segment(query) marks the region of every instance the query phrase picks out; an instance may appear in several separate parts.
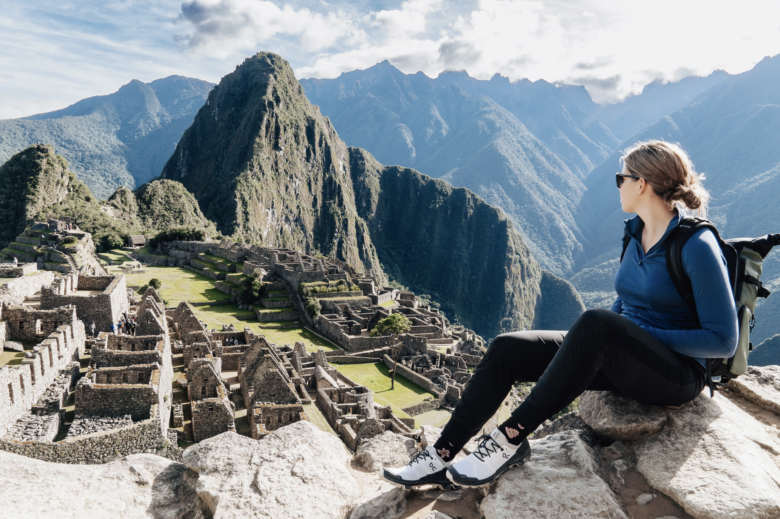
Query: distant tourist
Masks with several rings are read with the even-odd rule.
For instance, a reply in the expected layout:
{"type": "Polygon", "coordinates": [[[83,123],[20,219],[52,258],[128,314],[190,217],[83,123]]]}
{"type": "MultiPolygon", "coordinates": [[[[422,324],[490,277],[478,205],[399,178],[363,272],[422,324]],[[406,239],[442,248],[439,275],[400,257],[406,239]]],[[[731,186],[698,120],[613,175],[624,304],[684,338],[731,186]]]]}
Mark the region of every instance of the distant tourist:
{"type": "Polygon", "coordinates": [[[661,141],[638,142],[625,151],[615,180],[623,211],[638,215],[625,221],[626,249],[613,283],[618,296],[610,309],[597,308],[584,311],[567,331],[520,331],[497,336],[472,375],[440,437],[402,468],[383,468],[382,477],[405,488],[426,484],[449,487],[453,484],[471,487],[490,483],[511,466],[521,464],[532,455],[527,438],[545,421],[563,409],[585,391],[613,391],[647,406],[680,406],[699,396],[708,381],[707,358],[729,358],[735,354],[739,335],[737,315],[728,272],[717,238],[707,227],[694,232],[680,253],[695,296],[696,316],[675,289],[666,262],[666,252],[687,211],[699,209],[698,216],[704,218],[709,196],[687,154],[677,145],[661,141]],[[491,432],[478,438],[477,447],[465,458],[455,462],[455,456],[498,410],[516,382],[537,382],[531,392],[509,418],[491,432]]]}
{"type": "Polygon", "coordinates": [[[91,333],[93,338],[95,338],[96,326],[94,321],[93,321],[90,326],[91,333]]]}
{"type": "Polygon", "coordinates": [[[18,260],[15,256],[13,259],[13,263],[15,268],[18,267],[18,260]]]}
{"type": "Polygon", "coordinates": [[[116,328],[114,324],[112,323],[110,326],[110,330],[112,334],[116,335],[116,328]]]}

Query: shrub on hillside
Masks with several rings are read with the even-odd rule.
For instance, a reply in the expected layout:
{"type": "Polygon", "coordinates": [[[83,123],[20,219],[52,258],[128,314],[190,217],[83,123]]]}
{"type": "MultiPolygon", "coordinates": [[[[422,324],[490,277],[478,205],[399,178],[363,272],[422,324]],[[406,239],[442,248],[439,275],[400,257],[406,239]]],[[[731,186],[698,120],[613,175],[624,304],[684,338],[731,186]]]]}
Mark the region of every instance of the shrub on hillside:
{"type": "Polygon", "coordinates": [[[204,230],[200,229],[183,227],[173,228],[159,233],[149,241],[148,245],[151,249],[155,249],[161,244],[173,241],[201,241],[206,238],[206,234],[204,230]]]}
{"type": "Polygon", "coordinates": [[[68,245],[74,245],[78,243],[78,239],[73,236],[69,236],[64,239],[62,243],[67,246],[68,245]]]}
{"type": "Polygon", "coordinates": [[[245,305],[251,305],[259,303],[263,290],[263,286],[262,282],[258,276],[251,278],[245,278],[240,281],[239,286],[241,287],[241,291],[239,295],[239,301],[245,305]]]}
{"type": "Polygon", "coordinates": [[[112,250],[119,249],[124,245],[125,241],[121,235],[114,233],[110,233],[101,237],[98,243],[98,247],[100,252],[107,252],[112,250]]]}
{"type": "Polygon", "coordinates": [[[156,291],[159,291],[162,285],[162,281],[156,278],[152,278],[149,282],[148,285],[153,287],[156,291]]]}

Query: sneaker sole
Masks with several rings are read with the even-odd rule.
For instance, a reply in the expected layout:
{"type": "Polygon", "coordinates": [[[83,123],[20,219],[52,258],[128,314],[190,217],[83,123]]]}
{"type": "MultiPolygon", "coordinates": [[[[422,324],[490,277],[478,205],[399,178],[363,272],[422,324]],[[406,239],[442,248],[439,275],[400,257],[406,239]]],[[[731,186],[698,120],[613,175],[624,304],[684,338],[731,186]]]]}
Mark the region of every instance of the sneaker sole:
{"type": "Polygon", "coordinates": [[[517,459],[508,461],[505,465],[501,466],[493,475],[488,478],[481,480],[462,475],[451,467],[447,471],[447,476],[450,481],[457,485],[468,487],[479,487],[493,484],[495,480],[504,472],[510,468],[522,465],[531,457],[530,449],[528,452],[524,453],[517,459]]]}
{"type": "Polygon", "coordinates": [[[438,486],[439,489],[447,491],[460,489],[460,487],[449,480],[446,475],[434,478],[430,476],[414,482],[398,478],[394,478],[383,470],[381,474],[382,478],[394,485],[409,490],[415,487],[426,485],[431,485],[438,486]]]}

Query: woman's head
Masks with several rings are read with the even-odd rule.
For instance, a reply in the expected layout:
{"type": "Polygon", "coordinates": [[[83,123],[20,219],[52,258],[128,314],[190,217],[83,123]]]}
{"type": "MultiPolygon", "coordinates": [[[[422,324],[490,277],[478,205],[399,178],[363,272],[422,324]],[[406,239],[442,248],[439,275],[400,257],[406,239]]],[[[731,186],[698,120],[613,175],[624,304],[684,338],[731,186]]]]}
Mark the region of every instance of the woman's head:
{"type": "Polygon", "coordinates": [[[700,217],[706,217],[707,204],[710,197],[702,182],[705,178],[703,174],[697,174],[689,157],[679,145],[657,140],[651,140],[637,143],[626,149],[621,159],[624,174],[641,178],[629,180],[638,184],[643,179],[652,189],[657,198],[671,210],[677,203],[690,210],[698,209],[700,217]]]}

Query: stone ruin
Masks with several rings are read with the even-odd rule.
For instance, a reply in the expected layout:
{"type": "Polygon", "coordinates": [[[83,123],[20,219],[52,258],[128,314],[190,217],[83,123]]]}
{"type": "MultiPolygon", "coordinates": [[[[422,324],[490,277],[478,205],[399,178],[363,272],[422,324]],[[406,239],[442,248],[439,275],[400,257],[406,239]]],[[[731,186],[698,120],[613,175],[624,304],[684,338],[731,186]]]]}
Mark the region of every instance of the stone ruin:
{"type": "Polygon", "coordinates": [[[116,324],[122,315],[129,311],[126,282],[124,275],[88,276],[75,272],[71,272],[54,281],[51,285],[42,287],[41,291],[40,306],[42,310],[71,305],[76,307],[78,318],[88,326],[94,321],[97,331],[109,331],[111,324],[116,324]]]}
{"type": "MultiPolygon", "coordinates": [[[[160,334],[135,336],[101,334],[101,339],[92,341],[92,362],[81,379],[79,359],[85,354],[85,325],[77,316],[79,308],[75,305],[47,310],[38,310],[2,305],[2,318],[10,337],[28,341],[38,341],[48,332],[47,337],[25,355],[21,365],[0,367],[0,391],[7,387],[8,397],[0,400],[0,449],[40,459],[68,463],[90,463],[103,462],[136,452],[176,453],[169,445],[168,428],[171,406],[172,363],[168,324],[164,309],[151,305],[160,334]],[[72,389],[74,419],[69,426],[65,423],[65,408],[72,389]]],[[[148,304],[157,294],[146,293],[140,307],[148,304]]],[[[67,284],[77,280],[74,275],[62,281],[61,289],[68,290],[67,284]]]]}
{"type": "Polygon", "coordinates": [[[309,403],[308,395],[302,385],[303,381],[288,357],[290,347],[280,348],[267,342],[261,335],[255,339],[248,350],[243,354],[239,365],[238,376],[244,401],[249,419],[251,438],[259,439],[279,428],[301,420],[309,420],[303,408],[302,396],[309,403]]]}

